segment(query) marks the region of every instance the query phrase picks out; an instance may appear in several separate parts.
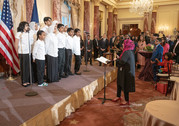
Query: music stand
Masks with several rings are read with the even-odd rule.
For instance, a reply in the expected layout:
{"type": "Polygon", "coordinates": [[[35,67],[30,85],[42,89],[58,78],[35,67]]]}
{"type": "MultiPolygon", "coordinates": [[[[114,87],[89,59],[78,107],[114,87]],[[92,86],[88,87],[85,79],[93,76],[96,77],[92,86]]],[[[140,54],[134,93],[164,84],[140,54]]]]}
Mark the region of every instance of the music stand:
{"type": "Polygon", "coordinates": [[[103,98],[99,98],[97,99],[102,99],[102,104],[104,104],[106,100],[113,100],[111,99],[106,98],[106,68],[107,64],[111,63],[111,61],[105,58],[101,56],[101,57],[96,59],[97,60],[103,64],[104,64],[104,97],[103,98]],[[106,59],[106,61],[101,61],[100,58],[102,57],[102,59],[106,59]]]}

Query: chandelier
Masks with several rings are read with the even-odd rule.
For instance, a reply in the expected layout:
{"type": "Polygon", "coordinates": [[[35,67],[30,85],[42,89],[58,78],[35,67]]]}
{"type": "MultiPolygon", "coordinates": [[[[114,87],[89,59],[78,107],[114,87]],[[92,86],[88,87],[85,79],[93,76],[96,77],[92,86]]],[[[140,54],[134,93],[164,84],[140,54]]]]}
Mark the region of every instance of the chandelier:
{"type": "Polygon", "coordinates": [[[134,1],[129,3],[131,4],[129,11],[133,13],[136,13],[142,16],[143,16],[145,12],[151,12],[153,9],[153,0],[132,0],[134,1]]]}

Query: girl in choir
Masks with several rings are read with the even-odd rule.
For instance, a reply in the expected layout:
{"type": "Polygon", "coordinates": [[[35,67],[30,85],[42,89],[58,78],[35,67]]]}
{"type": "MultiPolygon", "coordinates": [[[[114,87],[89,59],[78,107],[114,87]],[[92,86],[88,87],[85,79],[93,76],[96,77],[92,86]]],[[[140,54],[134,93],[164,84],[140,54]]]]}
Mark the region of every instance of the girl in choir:
{"type": "Polygon", "coordinates": [[[56,35],[57,31],[57,26],[55,25],[51,25],[48,29],[48,34],[45,39],[46,48],[47,60],[47,82],[57,82],[59,81],[58,70],[58,40],[56,35]]]}
{"type": "Polygon", "coordinates": [[[37,63],[36,64],[37,78],[38,82],[38,86],[48,86],[48,84],[44,82],[44,78],[43,80],[45,69],[45,53],[46,55],[45,50],[45,41],[44,43],[45,37],[45,32],[41,30],[37,32],[37,40],[34,45],[33,52],[33,62],[37,63]]]}
{"type": "MultiPolygon", "coordinates": [[[[16,37],[15,44],[15,48],[19,55],[20,62],[21,76],[22,86],[26,87],[30,85],[30,77],[29,60],[29,53],[31,53],[31,49],[29,49],[29,34],[28,35],[29,28],[29,24],[26,22],[24,21],[20,23],[17,29],[17,33],[15,39],[16,37]]],[[[31,46],[33,44],[31,43],[30,43],[31,46]]]]}

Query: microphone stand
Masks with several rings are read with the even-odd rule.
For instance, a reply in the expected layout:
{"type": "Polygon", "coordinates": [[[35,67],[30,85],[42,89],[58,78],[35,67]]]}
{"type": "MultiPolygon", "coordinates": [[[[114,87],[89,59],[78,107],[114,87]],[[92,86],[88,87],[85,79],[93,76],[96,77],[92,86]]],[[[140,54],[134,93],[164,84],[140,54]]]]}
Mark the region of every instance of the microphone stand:
{"type": "Polygon", "coordinates": [[[87,38],[87,34],[90,34],[87,32],[85,32],[85,38],[86,36],[85,43],[85,51],[86,55],[85,53],[85,59],[86,69],[82,71],[86,72],[90,72],[91,71],[87,69],[87,63],[88,65],[87,60],[87,54],[88,56],[87,52],[88,54],[87,49],[87,42],[88,44],[87,38]]]}
{"type": "Polygon", "coordinates": [[[28,36],[29,50],[29,65],[30,79],[30,84],[31,86],[30,91],[25,94],[25,96],[34,96],[38,95],[38,93],[34,91],[32,91],[32,85],[33,87],[32,80],[32,74],[31,61],[31,48],[30,37],[29,30],[28,32],[28,36]]]}

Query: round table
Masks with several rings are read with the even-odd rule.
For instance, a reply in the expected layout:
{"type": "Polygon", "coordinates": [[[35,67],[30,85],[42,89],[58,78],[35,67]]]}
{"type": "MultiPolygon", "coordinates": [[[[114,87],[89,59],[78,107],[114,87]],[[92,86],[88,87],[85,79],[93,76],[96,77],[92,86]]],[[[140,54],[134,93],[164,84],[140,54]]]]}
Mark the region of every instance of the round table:
{"type": "Polygon", "coordinates": [[[152,81],[153,79],[153,73],[151,61],[150,59],[151,59],[153,52],[147,51],[140,51],[137,53],[139,53],[143,56],[145,57],[145,65],[143,69],[139,75],[138,79],[139,78],[141,80],[148,81],[152,81]]]}
{"type": "Polygon", "coordinates": [[[171,100],[175,100],[179,102],[179,77],[170,77],[170,80],[175,81],[174,87],[173,87],[170,98],[171,100]]]}
{"type": "Polygon", "coordinates": [[[150,102],[146,105],[143,115],[143,126],[179,126],[179,102],[171,100],[158,100],[150,102]]]}

